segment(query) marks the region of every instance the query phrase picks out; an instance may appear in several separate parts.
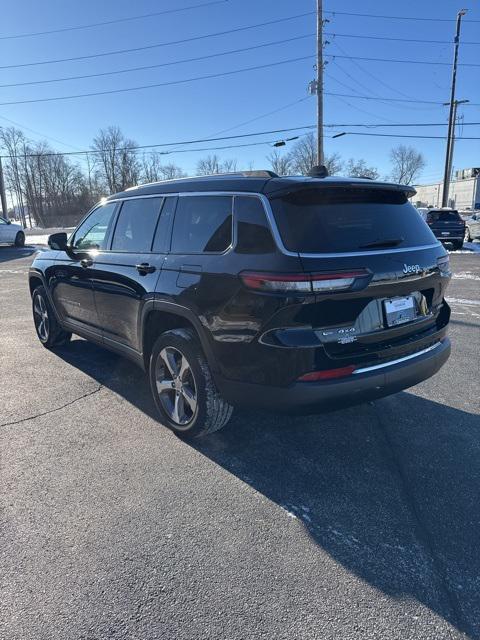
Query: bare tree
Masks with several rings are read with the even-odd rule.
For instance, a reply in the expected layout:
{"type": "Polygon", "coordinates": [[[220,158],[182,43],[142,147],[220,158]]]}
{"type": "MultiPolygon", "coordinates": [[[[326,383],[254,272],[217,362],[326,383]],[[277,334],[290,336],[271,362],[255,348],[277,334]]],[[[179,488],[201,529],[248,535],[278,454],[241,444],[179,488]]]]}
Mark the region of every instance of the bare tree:
{"type": "Polygon", "coordinates": [[[313,133],[309,133],[298,140],[294,145],[289,154],[290,163],[290,167],[293,173],[297,174],[306,175],[313,166],[317,164],[317,148],[316,137],[313,133]]]}
{"type": "Polygon", "coordinates": [[[159,171],[162,180],[170,180],[187,177],[181,168],[173,163],[168,164],[160,166],[159,171]]]}
{"type": "Polygon", "coordinates": [[[235,159],[225,159],[221,165],[221,172],[224,173],[234,172],[237,171],[237,160],[235,159]]]}
{"type": "Polygon", "coordinates": [[[274,148],[270,154],[266,158],[270,164],[274,172],[279,175],[289,175],[291,172],[291,167],[292,163],[291,159],[290,154],[281,153],[278,148],[274,148]]]}
{"type": "Polygon", "coordinates": [[[232,172],[236,171],[237,167],[237,161],[234,159],[228,159],[222,162],[217,154],[213,154],[201,159],[198,161],[196,171],[197,175],[208,175],[232,172]]]}
{"type": "Polygon", "coordinates": [[[221,173],[220,165],[220,161],[219,157],[215,154],[199,159],[196,170],[197,175],[208,175],[221,173]]]}
{"type": "MultiPolygon", "coordinates": [[[[316,137],[313,133],[309,133],[298,140],[293,147],[289,154],[290,164],[290,168],[293,173],[304,175],[308,174],[311,168],[317,164],[317,146],[316,137]]],[[[343,165],[340,154],[336,153],[324,156],[324,164],[330,175],[338,174],[341,170],[343,165]]]]}
{"type": "Polygon", "coordinates": [[[365,177],[370,178],[374,180],[378,179],[379,175],[379,171],[373,166],[367,166],[365,159],[360,159],[356,160],[352,158],[350,158],[347,163],[345,168],[345,172],[348,176],[353,177],[365,177]]]}
{"type": "Polygon", "coordinates": [[[403,145],[400,145],[391,149],[390,158],[392,165],[392,171],[389,178],[394,182],[402,184],[412,184],[424,168],[426,164],[425,158],[421,152],[417,152],[415,148],[403,145]]]}
{"type": "Polygon", "coordinates": [[[165,164],[167,165],[162,164],[162,154],[155,152],[143,154],[141,165],[141,177],[143,181],[147,183],[186,177],[186,175],[178,166],[173,163],[165,164]]]}
{"type": "Polygon", "coordinates": [[[135,185],[138,181],[140,172],[140,167],[135,150],[132,148],[137,145],[134,141],[125,137],[118,126],[111,126],[106,129],[102,129],[97,136],[93,139],[92,149],[95,153],[95,160],[106,185],[107,189],[111,192],[121,191],[128,187],[135,185]]]}
{"type": "Polygon", "coordinates": [[[329,175],[338,175],[342,171],[343,167],[343,162],[339,153],[335,152],[331,154],[324,157],[324,164],[327,170],[329,175]]]}
{"type": "Polygon", "coordinates": [[[25,137],[23,132],[13,127],[7,128],[0,128],[0,144],[6,151],[8,155],[8,159],[5,168],[5,177],[6,187],[10,194],[10,199],[19,212],[22,223],[26,226],[25,207],[23,187],[23,170],[19,156],[25,144],[25,137]]]}

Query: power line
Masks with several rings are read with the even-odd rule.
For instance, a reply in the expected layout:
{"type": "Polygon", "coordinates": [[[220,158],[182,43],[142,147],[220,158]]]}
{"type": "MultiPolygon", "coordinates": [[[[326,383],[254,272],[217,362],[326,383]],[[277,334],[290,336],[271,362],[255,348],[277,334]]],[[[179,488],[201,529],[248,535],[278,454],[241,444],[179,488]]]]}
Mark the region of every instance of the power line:
{"type": "MultiPolygon", "coordinates": [[[[316,129],[316,124],[312,124],[302,126],[255,132],[218,137],[211,137],[165,143],[142,145],[135,145],[127,147],[120,147],[114,150],[118,152],[127,151],[132,151],[165,147],[194,145],[209,142],[219,142],[236,139],[241,139],[263,135],[281,134],[308,129],[316,129]]],[[[346,127],[363,128],[394,127],[428,127],[445,126],[445,123],[396,123],[392,124],[374,123],[330,123],[323,125],[327,128],[331,128],[338,129],[346,127]]],[[[67,152],[35,153],[19,155],[13,157],[39,157],[97,154],[107,150],[99,150],[91,149],[86,150],[67,152]]],[[[394,134],[389,134],[354,132],[348,131],[344,134],[355,135],[368,135],[373,136],[427,138],[444,139],[446,136],[433,136],[394,134]]],[[[469,122],[463,123],[463,126],[480,126],[480,121],[478,122],[469,122]]],[[[189,151],[189,149],[172,150],[174,151],[159,152],[163,154],[189,151]]],[[[269,144],[279,140],[263,141],[257,144],[269,144]]],[[[475,140],[480,138],[480,137],[466,137],[461,139],[475,140]]],[[[7,158],[11,156],[1,156],[7,158]]]]}
{"type": "MultiPolygon", "coordinates": [[[[335,40],[333,45],[337,48],[344,54],[352,65],[353,65],[363,73],[367,75],[375,81],[394,93],[402,97],[417,101],[414,97],[400,90],[387,82],[377,75],[373,73],[362,64],[351,58],[349,54],[344,48],[340,46],[339,42],[335,40]]],[[[418,105],[408,104],[396,105],[394,102],[391,106],[403,109],[407,108],[415,111],[422,110],[431,110],[433,107],[421,107],[418,105]]],[[[353,76],[350,76],[340,65],[338,59],[333,59],[332,62],[344,72],[353,79],[353,76]]],[[[381,97],[377,92],[367,87],[367,91],[377,97],[381,97]]],[[[348,104],[353,108],[358,110],[357,106],[348,104]]],[[[355,78],[355,82],[361,84],[359,80],[355,78]]]]}
{"type": "Polygon", "coordinates": [[[163,67],[172,66],[179,64],[195,62],[238,53],[254,50],[307,38],[316,35],[312,33],[307,35],[296,36],[284,39],[237,49],[196,57],[149,65],[97,73],[63,77],[59,78],[2,84],[0,84],[0,88],[46,84],[74,80],[108,76],[163,67]]]}
{"type": "MultiPolygon", "coordinates": [[[[231,145],[196,148],[192,148],[160,152],[161,155],[170,155],[178,153],[189,153],[232,149],[266,145],[273,145],[278,140],[272,139],[255,142],[244,143],[237,145],[231,145]]],[[[379,137],[389,137],[393,138],[440,139],[444,140],[444,136],[415,136],[399,134],[382,134],[353,132],[343,132],[344,135],[353,135],[379,137]]],[[[2,158],[8,159],[15,158],[40,157],[46,157],[54,155],[58,155],[62,156],[69,155],[75,155],[75,151],[70,153],[50,154],[34,154],[6,155],[0,156],[2,158]]],[[[480,137],[463,137],[456,140],[480,140],[480,137]]],[[[144,147],[132,147],[128,150],[133,151],[142,148],[149,148],[149,146],[144,147]]],[[[338,135],[332,136],[323,136],[329,138],[336,138],[338,135]]],[[[83,153],[93,153],[91,150],[83,153]]],[[[116,151],[121,151],[121,149],[116,149],[116,151]]]]}
{"type": "MultiPolygon", "coordinates": [[[[386,128],[395,127],[429,127],[446,126],[446,121],[441,123],[397,123],[385,124],[381,123],[367,124],[363,123],[349,124],[330,124],[324,126],[337,128],[344,127],[356,127],[369,128],[388,127],[386,128]]],[[[480,122],[467,122],[462,124],[462,126],[480,126],[480,122]]]]}
{"type": "Polygon", "coordinates": [[[80,30],[101,26],[116,24],[130,21],[137,20],[190,10],[228,2],[230,0],[214,0],[199,4],[186,6],[181,8],[171,9],[133,16],[100,22],[48,30],[18,34],[0,36],[0,40],[5,40],[23,38],[80,30]]]}
{"type": "MultiPolygon", "coordinates": [[[[190,140],[144,145],[136,145],[125,147],[120,147],[114,150],[119,152],[126,151],[139,150],[153,148],[177,146],[203,143],[206,142],[217,142],[241,138],[255,137],[261,135],[278,134],[315,128],[315,125],[306,125],[304,126],[294,127],[256,132],[228,136],[201,138],[190,140]]],[[[92,154],[103,152],[105,150],[89,150],[66,152],[64,153],[58,152],[34,154],[26,154],[30,157],[45,156],[92,154]]]]}
{"type": "MultiPolygon", "coordinates": [[[[266,140],[235,145],[218,146],[190,149],[192,148],[158,152],[161,155],[169,155],[179,153],[221,150],[266,145],[271,145],[278,141],[277,139],[272,139],[270,140],[266,140]]],[[[17,158],[39,157],[62,156],[66,156],[84,154],[90,154],[101,153],[107,151],[113,151],[113,149],[104,149],[100,151],[91,150],[80,152],[52,153],[37,153],[13,155],[2,155],[0,158],[8,159],[17,158]]],[[[162,145],[145,145],[143,146],[135,146],[122,149],[122,148],[115,149],[116,152],[126,151],[133,151],[143,149],[147,149],[158,146],[164,146],[162,145]]]]}
{"type": "MultiPolygon", "coordinates": [[[[396,98],[379,98],[371,96],[365,96],[348,94],[344,94],[329,92],[325,92],[324,96],[327,95],[341,97],[380,101],[381,102],[398,102],[417,103],[421,104],[444,105],[444,103],[436,101],[420,100],[396,98]]],[[[480,103],[475,103],[469,102],[467,106],[480,106],[480,103]]]]}
{"type": "MultiPolygon", "coordinates": [[[[178,85],[203,80],[229,76],[245,72],[273,67],[295,62],[304,61],[315,57],[310,55],[259,65],[223,72],[198,76],[191,78],[144,85],[139,86],[76,94],[71,95],[0,102],[0,106],[37,103],[68,100],[80,98],[114,94],[160,87],[178,85]]],[[[383,102],[399,102],[425,104],[443,105],[442,102],[422,100],[395,98],[378,98],[370,96],[365,96],[325,92],[324,95],[371,100],[375,100],[383,102]]],[[[474,106],[478,106],[476,102],[468,104],[474,106]]]]}
{"type": "Polygon", "coordinates": [[[27,67],[91,59],[108,56],[141,51],[149,50],[166,46],[189,43],[201,40],[239,32],[292,20],[311,15],[316,12],[312,11],[255,24],[207,34],[185,38],[178,40],[159,43],[132,48],[111,51],[67,58],[39,61],[9,65],[1,65],[0,69],[22,68],[27,67]]]}
{"type": "Polygon", "coordinates": [[[73,145],[71,145],[60,140],[38,131],[27,126],[10,119],[4,116],[0,116],[0,119],[4,120],[20,128],[30,132],[57,143],[70,148],[75,149],[79,149],[73,145]]]}
{"type": "Polygon", "coordinates": [[[186,79],[176,80],[133,87],[115,89],[62,96],[20,100],[4,102],[0,102],[0,106],[46,102],[59,101],[79,98],[114,94],[160,87],[178,85],[203,80],[224,77],[254,70],[269,68],[289,63],[315,58],[311,55],[286,60],[229,71],[213,74],[209,74],[186,79]]]}
{"type": "MultiPolygon", "coordinates": [[[[379,18],[383,19],[396,20],[409,20],[416,21],[439,22],[455,22],[455,19],[439,18],[411,16],[396,16],[386,15],[358,13],[337,11],[324,11],[330,15],[344,15],[360,17],[379,18]]],[[[473,20],[469,19],[468,22],[475,23],[480,22],[480,20],[473,20]]]]}
{"type": "MultiPolygon", "coordinates": [[[[228,55],[250,51],[313,37],[315,33],[306,34],[246,47],[191,58],[187,58],[166,62],[96,73],[70,76],[66,76],[58,78],[0,84],[0,88],[48,84],[74,80],[102,77],[177,65],[178,64],[195,62],[220,57],[224,55],[228,55]]],[[[350,61],[361,60],[402,63],[425,64],[445,65],[450,66],[447,62],[412,60],[402,60],[360,57],[336,54],[325,54],[326,57],[337,58],[349,59],[350,61]]],[[[383,40],[396,40],[403,41],[403,39],[393,38],[379,38],[372,36],[372,38],[383,40]]],[[[474,63],[463,63],[463,66],[480,66],[480,64],[474,63]]],[[[370,38],[370,36],[352,35],[347,37],[370,38]]],[[[341,36],[346,34],[337,34],[331,33],[325,35],[341,36]]],[[[133,51],[131,50],[123,50],[122,52],[133,51]]],[[[479,42],[469,44],[480,44],[479,42]]],[[[151,45],[154,46],[163,46],[161,45],[151,45]]],[[[348,73],[342,69],[348,75],[348,73]]]]}
{"type": "MultiPolygon", "coordinates": [[[[88,29],[101,26],[105,26],[133,21],[190,10],[192,10],[228,2],[230,0],[210,0],[212,1],[178,8],[170,9],[120,18],[81,25],[76,25],[34,32],[6,35],[0,36],[0,40],[6,40],[33,37],[58,33],[88,29]]],[[[425,21],[432,22],[436,21],[443,22],[453,22],[453,19],[431,18],[424,18],[416,16],[393,16],[335,11],[323,11],[330,15],[344,15],[364,17],[402,20],[425,21]]],[[[479,20],[468,20],[468,22],[476,23],[479,20]]],[[[436,42],[434,41],[422,41],[425,42],[436,42]]]]}
{"type": "MultiPolygon", "coordinates": [[[[392,41],[407,42],[429,43],[440,44],[452,44],[452,41],[446,40],[430,40],[424,39],[402,38],[398,38],[386,36],[377,36],[354,34],[345,34],[341,33],[325,32],[325,36],[326,35],[334,37],[355,38],[392,41]]],[[[480,41],[474,42],[463,42],[462,40],[462,44],[475,45],[480,45],[480,41]]]]}
{"type": "MultiPolygon", "coordinates": [[[[451,66],[451,64],[447,62],[437,61],[411,60],[400,59],[382,58],[365,57],[357,56],[348,56],[333,54],[325,54],[326,57],[339,58],[343,58],[366,61],[385,62],[393,63],[416,64],[451,66]]],[[[480,63],[458,63],[458,66],[471,67],[480,67],[480,63]]]]}
{"type": "MultiPolygon", "coordinates": [[[[357,132],[353,132],[347,131],[342,133],[342,135],[370,136],[375,137],[384,137],[403,138],[426,139],[436,139],[445,140],[445,136],[420,135],[400,134],[375,133],[357,132]]],[[[457,137],[455,141],[462,140],[480,140],[480,137],[467,137],[457,137]]]]}

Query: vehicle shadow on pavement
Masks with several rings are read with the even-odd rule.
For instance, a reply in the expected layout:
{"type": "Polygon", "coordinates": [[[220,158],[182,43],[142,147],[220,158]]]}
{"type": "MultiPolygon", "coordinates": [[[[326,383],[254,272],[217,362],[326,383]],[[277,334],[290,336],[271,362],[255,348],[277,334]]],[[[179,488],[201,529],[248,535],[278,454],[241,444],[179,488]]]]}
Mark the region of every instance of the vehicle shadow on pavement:
{"type": "Polygon", "coordinates": [[[480,513],[477,502],[480,495],[480,422],[478,416],[404,392],[379,401],[320,416],[294,417],[242,412],[237,413],[226,429],[194,444],[195,448],[284,509],[286,518],[296,518],[316,543],[339,563],[375,588],[396,599],[415,599],[473,638],[480,638],[480,555],[479,551],[480,513]]]}
{"type": "MultiPolygon", "coordinates": [[[[477,415],[428,400],[406,391],[379,401],[321,416],[293,417],[237,409],[229,425],[219,432],[187,444],[280,507],[286,523],[293,518],[317,546],[347,570],[390,598],[416,600],[472,638],[480,638],[480,563],[479,542],[480,520],[480,423],[477,415]]],[[[65,349],[58,349],[58,355],[118,394],[149,416],[157,419],[145,374],[126,360],[82,340],[75,340],[65,349]]]]}
{"type": "Polygon", "coordinates": [[[7,245],[0,245],[0,263],[25,258],[31,256],[38,251],[37,247],[30,246],[22,247],[14,247],[7,245]]]}

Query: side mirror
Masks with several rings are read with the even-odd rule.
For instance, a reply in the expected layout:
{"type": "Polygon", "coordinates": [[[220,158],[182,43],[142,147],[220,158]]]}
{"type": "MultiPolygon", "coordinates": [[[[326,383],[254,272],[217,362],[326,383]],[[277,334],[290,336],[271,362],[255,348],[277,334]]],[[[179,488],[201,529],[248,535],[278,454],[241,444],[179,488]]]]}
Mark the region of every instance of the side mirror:
{"type": "Polygon", "coordinates": [[[473,214],[472,217],[473,220],[477,220],[477,214],[473,214]]]}
{"type": "Polygon", "coordinates": [[[10,219],[7,219],[6,221],[8,225],[12,224],[10,219]]]}
{"type": "Polygon", "coordinates": [[[48,237],[48,245],[51,249],[63,251],[67,251],[67,233],[63,232],[53,234],[48,237]]]}

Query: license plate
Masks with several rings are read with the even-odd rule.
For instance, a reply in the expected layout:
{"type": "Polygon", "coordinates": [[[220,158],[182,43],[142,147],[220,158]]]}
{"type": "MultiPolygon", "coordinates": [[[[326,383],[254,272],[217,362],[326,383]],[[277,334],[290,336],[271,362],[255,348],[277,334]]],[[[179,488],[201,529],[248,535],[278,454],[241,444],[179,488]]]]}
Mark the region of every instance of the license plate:
{"type": "Polygon", "coordinates": [[[401,297],[385,300],[384,305],[386,320],[388,326],[394,326],[414,320],[416,317],[416,306],[415,299],[411,296],[404,297],[401,297]]]}

